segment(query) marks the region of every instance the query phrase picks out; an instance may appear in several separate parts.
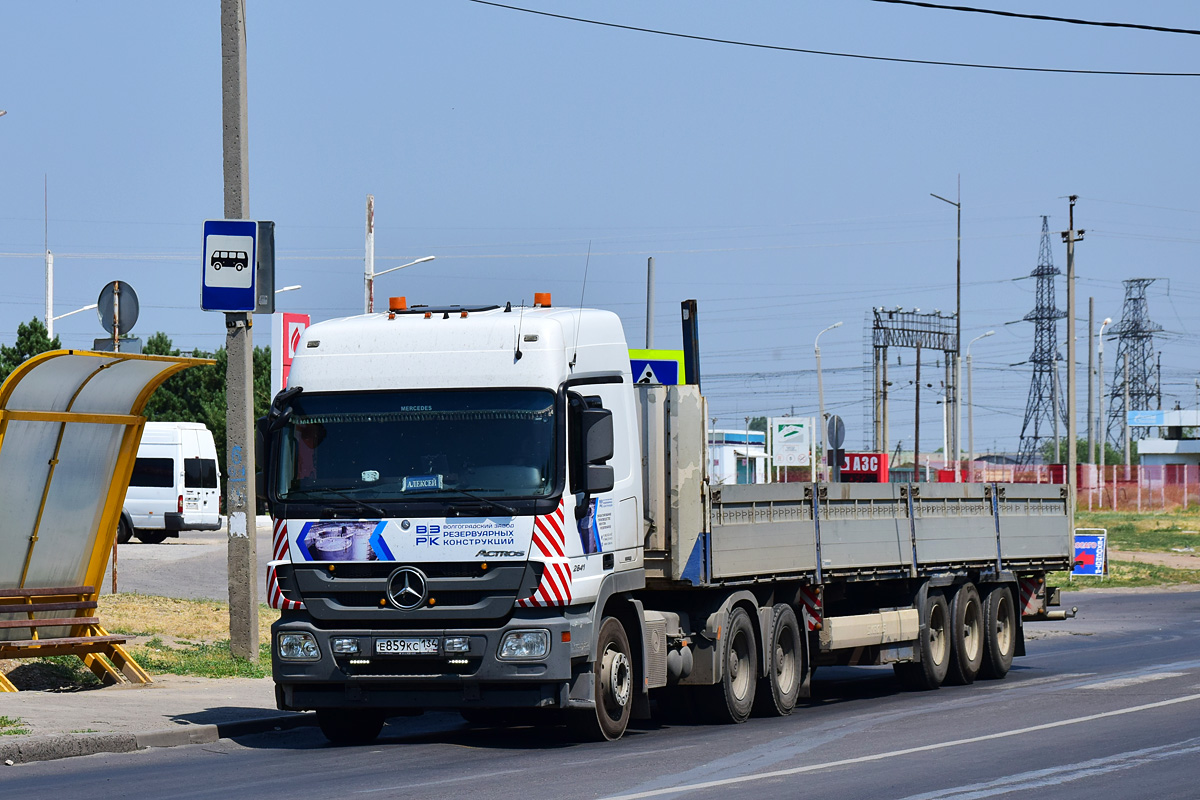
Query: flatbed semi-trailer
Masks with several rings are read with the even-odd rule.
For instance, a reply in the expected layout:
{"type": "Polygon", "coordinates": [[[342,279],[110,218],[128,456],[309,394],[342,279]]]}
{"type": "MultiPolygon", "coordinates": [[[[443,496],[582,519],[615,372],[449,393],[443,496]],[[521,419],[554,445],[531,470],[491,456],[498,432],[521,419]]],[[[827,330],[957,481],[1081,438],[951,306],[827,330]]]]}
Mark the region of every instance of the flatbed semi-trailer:
{"type": "Polygon", "coordinates": [[[1008,484],[785,484],[710,487],[707,478],[707,408],[698,387],[634,385],[619,319],[604,311],[552,308],[547,301],[537,307],[409,308],[317,324],[305,331],[286,389],[260,424],[264,468],[261,487],[276,520],[276,558],[270,565],[268,590],[284,610],[271,638],[279,707],[316,710],[324,733],[335,742],[370,741],[389,715],[455,708],[469,719],[564,721],[582,738],[618,739],[632,718],[683,705],[715,721],[742,722],[753,712],[787,715],[807,692],[813,668],[831,664],[892,664],[902,684],[915,690],[1002,676],[1024,649],[1024,622],[1063,614],[1045,575],[1071,566],[1070,512],[1061,487],[1008,484]]]}

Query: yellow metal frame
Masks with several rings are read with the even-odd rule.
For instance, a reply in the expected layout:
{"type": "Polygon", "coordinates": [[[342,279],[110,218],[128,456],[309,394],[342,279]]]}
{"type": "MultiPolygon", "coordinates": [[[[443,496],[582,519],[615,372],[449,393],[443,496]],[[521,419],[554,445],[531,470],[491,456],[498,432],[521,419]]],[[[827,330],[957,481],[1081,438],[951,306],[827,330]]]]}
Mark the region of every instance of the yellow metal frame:
{"type": "MultiPolygon", "coordinates": [[[[114,545],[122,507],[146,420],[143,411],[154,391],[169,378],[187,368],[215,363],[213,359],[61,350],[34,356],[16,368],[0,386],[0,450],[11,420],[59,423],[60,427],[25,557],[19,588],[24,588],[33,552],[39,538],[41,526],[67,424],[121,425],[124,431],[97,530],[93,532],[93,539],[82,585],[94,587],[93,595],[82,599],[97,601],[110,554],[114,545]],[[6,408],[16,386],[40,364],[64,356],[93,357],[102,362],[80,383],[64,411],[32,410],[11,410],[6,408]],[[135,360],[166,362],[171,365],[148,383],[134,400],[128,414],[79,413],[70,410],[87,384],[98,375],[120,363],[135,360]]],[[[149,677],[120,644],[95,642],[88,644],[29,647],[27,657],[68,654],[79,655],[90,669],[105,682],[122,681],[122,675],[139,683],[150,683],[149,677]]],[[[103,636],[108,634],[98,625],[72,626],[72,637],[103,636]]],[[[0,674],[0,692],[17,690],[0,674]]]]}

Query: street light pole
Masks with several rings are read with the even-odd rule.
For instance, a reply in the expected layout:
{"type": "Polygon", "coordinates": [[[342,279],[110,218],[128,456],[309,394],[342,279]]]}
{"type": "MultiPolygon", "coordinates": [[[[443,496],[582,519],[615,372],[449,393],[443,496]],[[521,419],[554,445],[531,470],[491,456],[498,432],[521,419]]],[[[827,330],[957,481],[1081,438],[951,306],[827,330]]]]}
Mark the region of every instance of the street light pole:
{"type": "Polygon", "coordinates": [[[814,340],[814,348],[818,387],[819,415],[819,423],[821,427],[822,445],[822,451],[824,459],[828,457],[826,424],[824,407],[822,373],[821,368],[821,354],[819,346],[819,337],[825,333],[841,326],[844,322],[840,321],[819,332],[814,340]]]}
{"type": "MultiPolygon", "coordinates": [[[[436,257],[431,255],[379,272],[372,272],[368,274],[367,281],[367,313],[373,313],[374,279],[389,273],[414,265],[435,260],[436,257]]],[[[369,268],[373,270],[373,242],[370,248],[371,256],[369,268]]]]}
{"type": "MultiPolygon", "coordinates": [[[[929,193],[933,197],[956,207],[956,325],[955,346],[956,354],[961,352],[961,175],[959,175],[957,186],[957,201],[952,201],[933,193],[929,193]]],[[[961,381],[961,372],[956,358],[955,373],[950,395],[955,407],[953,436],[955,459],[957,460],[960,454],[960,438],[957,426],[958,420],[961,415],[961,398],[959,388],[961,381]]]]}
{"type": "Polygon", "coordinates": [[[966,349],[967,370],[968,408],[968,481],[973,483],[974,475],[973,412],[972,373],[972,362],[970,348],[978,340],[994,335],[995,330],[990,330],[971,340],[966,349]]]}

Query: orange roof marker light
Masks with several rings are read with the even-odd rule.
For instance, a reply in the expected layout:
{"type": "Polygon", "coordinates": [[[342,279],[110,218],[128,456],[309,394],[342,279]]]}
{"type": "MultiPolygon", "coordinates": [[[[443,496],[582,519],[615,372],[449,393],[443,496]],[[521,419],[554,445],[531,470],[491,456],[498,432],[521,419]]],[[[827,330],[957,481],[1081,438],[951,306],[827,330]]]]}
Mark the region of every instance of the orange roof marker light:
{"type": "Polygon", "coordinates": [[[547,308],[551,307],[551,293],[547,292],[536,292],[534,296],[534,307],[540,307],[547,308]]]}
{"type": "Polygon", "coordinates": [[[389,297],[389,310],[393,312],[403,311],[407,310],[407,302],[405,296],[389,297]]]}

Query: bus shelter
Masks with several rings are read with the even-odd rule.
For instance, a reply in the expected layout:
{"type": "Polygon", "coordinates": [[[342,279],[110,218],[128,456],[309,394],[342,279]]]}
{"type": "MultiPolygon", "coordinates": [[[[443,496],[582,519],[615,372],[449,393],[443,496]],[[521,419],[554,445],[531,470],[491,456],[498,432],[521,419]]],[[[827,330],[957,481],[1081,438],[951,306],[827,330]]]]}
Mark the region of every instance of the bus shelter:
{"type": "MultiPolygon", "coordinates": [[[[189,367],[215,363],[209,359],[61,350],[35,355],[12,372],[0,388],[0,659],[76,654],[104,682],[149,682],[149,678],[123,648],[124,637],[110,635],[101,626],[95,610],[146,418],[142,415],[152,393],[169,377],[189,367]]],[[[0,692],[16,689],[0,674],[0,692]]]]}

